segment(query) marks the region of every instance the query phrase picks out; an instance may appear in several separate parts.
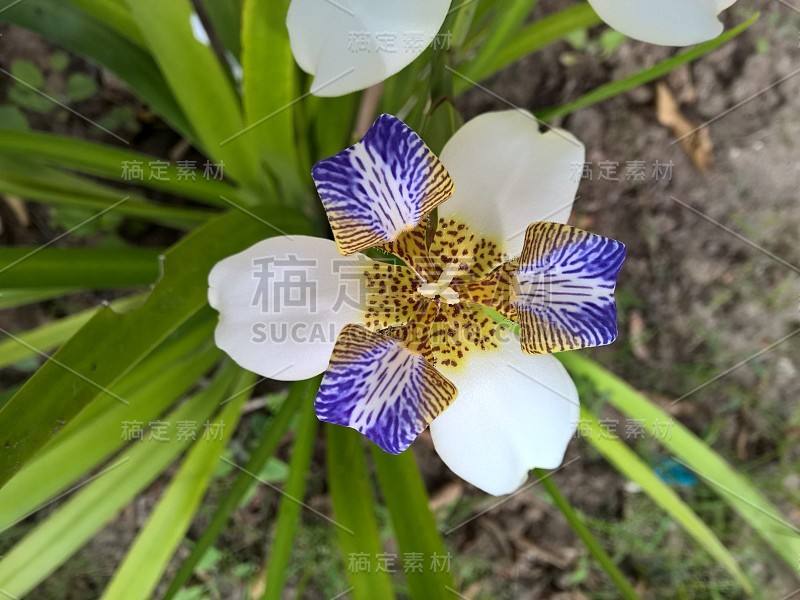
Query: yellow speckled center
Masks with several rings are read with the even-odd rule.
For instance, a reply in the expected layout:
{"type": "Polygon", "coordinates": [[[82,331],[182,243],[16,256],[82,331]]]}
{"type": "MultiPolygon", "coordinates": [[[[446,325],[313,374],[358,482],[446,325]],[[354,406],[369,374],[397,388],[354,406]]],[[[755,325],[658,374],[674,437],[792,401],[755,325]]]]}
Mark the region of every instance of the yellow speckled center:
{"type": "Polygon", "coordinates": [[[406,265],[392,265],[380,262],[374,263],[366,274],[367,287],[365,325],[371,330],[396,339],[409,349],[424,356],[432,364],[447,367],[461,366],[470,352],[497,348],[498,326],[482,307],[491,307],[512,320],[516,317],[512,305],[515,264],[502,255],[496,243],[473,233],[467,225],[455,219],[440,219],[430,241],[427,221],[382,248],[403,260],[406,265]]]}

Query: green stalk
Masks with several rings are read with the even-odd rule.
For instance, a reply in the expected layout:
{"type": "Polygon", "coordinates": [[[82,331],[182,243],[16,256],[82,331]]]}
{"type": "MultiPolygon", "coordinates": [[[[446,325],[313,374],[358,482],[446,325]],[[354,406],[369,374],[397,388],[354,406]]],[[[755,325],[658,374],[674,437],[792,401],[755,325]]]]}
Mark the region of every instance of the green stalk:
{"type": "Polygon", "coordinates": [[[306,400],[300,408],[299,422],[296,441],[293,446],[289,472],[278,513],[275,537],[268,560],[265,591],[262,600],[280,600],[287,576],[287,572],[303,506],[302,500],[305,496],[310,465],[319,422],[314,411],[314,403],[306,400]]]}
{"type": "Polygon", "coordinates": [[[560,491],[547,472],[537,468],[534,473],[552,499],[554,503],[564,516],[573,530],[619,590],[621,597],[627,600],[638,600],[639,597],[629,582],[587,527],[578,513],[560,491]]]}
{"type": "Polygon", "coordinates": [[[217,507],[211,521],[193,547],[190,555],[183,563],[174,577],[164,595],[163,600],[171,600],[191,577],[196,567],[220,535],[231,516],[254,482],[251,473],[259,473],[267,462],[275,453],[298,409],[306,403],[312,404],[318,385],[317,379],[294,383],[288,397],[280,408],[241,472],[217,507]]]}

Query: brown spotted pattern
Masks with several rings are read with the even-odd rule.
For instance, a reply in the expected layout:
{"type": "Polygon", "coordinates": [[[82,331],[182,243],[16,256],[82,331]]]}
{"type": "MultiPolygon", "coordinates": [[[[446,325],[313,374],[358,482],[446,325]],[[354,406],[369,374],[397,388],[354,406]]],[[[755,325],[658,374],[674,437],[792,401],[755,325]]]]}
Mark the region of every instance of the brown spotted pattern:
{"type": "Polygon", "coordinates": [[[430,219],[426,217],[416,227],[400,236],[395,240],[378,248],[399,258],[410,268],[415,271],[419,278],[425,282],[437,279],[436,267],[438,260],[430,255],[428,248],[427,238],[430,219]]]}
{"type": "Polygon", "coordinates": [[[448,367],[455,367],[461,364],[470,352],[477,350],[488,350],[497,347],[496,335],[498,326],[491,317],[477,306],[464,303],[450,305],[433,300],[425,300],[424,311],[406,325],[383,332],[400,342],[408,349],[423,356],[432,364],[448,367]]]}
{"type": "Polygon", "coordinates": [[[509,257],[503,255],[498,248],[497,244],[475,233],[465,223],[452,219],[440,219],[433,237],[428,254],[438,261],[438,269],[437,278],[445,264],[458,264],[460,273],[459,279],[464,282],[479,281],[487,276],[498,266],[506,262],[509,257]]]}
{"type": "Polygon", "coordinates": [[[378,332],[407,323],[418,310],[415,306],[421,299],[416,291],[419,285],[419,280],[416,274],[410,269],[404,266],[375,261],[366,272],[366,281],[364,302],[365,306],[365,324],[369,330],[378,332]]]}
{"type": "Polygon", "coordinates": [[[466,283],[460,290],[462,300],[478,304],[492,308],[511,321],[518,322],[518,315],[513,303],[518,286],[516,275],[517,261],[510,261],[497,268],[487,277],[479,281],[466,283]]]}
{"type": "Polygon", "coordinates": [[[469,353],[497,347],[498,326],[482,306],[493,308],[510,320],[516,320],[516,313],[512,305],[515,283],[516,262],[507,262],[495,243],[473,232],[465,224],[453,219],[440,219],[432,236],[425,221],[395,241],[380,248],[400,258],[407,266],[376,262],[366,272],[367,289],[365,324],[368,329],[391,337],[437,366],[454,367],[462,365],[469,353]],[[459,295],[459,303],[449,304],[440,297],[425,297],[418,291],[421,284],[438,281],[448,264],[459,266],[448,286],[459,295]]]}

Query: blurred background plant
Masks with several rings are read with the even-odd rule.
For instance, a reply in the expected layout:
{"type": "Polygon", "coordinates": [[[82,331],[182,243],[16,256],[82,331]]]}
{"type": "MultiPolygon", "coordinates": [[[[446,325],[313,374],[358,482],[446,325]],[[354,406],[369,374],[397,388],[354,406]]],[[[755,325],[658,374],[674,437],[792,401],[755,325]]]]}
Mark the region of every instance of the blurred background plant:
{"type": "MultiPolygon", "coordinates": [[[[310,79],[295,67],[284,25],[287,1],[23,0],[0,9],[5,35],[0,38],[4,99],[0,105],[0,187],[4,246],[0,250],[0,382],[0,593],[8,597],[205,598],[254,597],[453,598],[550,597],[561,591],[597,598],[687,598],[774,597],[798,587],[800,485],[794,449],[800,412],[778,421],[768,447],[750,443],[747,434],[759,428],[762,387],[729,384],[710,419],[680,408],[713,399],[704,390],[737,361],[709,335],[702,342],[725,363],[707,368],[678,360],[657,362],[650,356],[656,324],[643,325],[648,278],[669,279],[667,271],[650,273],[635,258],[659,252],[664,225],[626,237],[625,210],[595,207],[608,182],[583,181],[575,218],[628,243],[635,260],[620,298],[624,340],[610,349],[559,356],[578,382],[584,407],[576,443],[557,473],[534,472],[529,486],[500,505],[432,467],[426,438],[398,458],[369,450],[352,431],[318,425],[311,406],[318,379],[283,387],[237,369],[212,343],[216,314],[206,305],[206,277],[213,263],[273,234],[316,231],[325,224],[309,175],[312,164],[352,143],[357,121],[385,111],[405,119],[437,151],[465,117],[511,103],[525,106],[550,124],[565,124],[593,150],[593,136],[636,137],[642,119],[619,128],[601,113],[625,102],[656,106],[656,121],[680,137],[673,90],[692,92],[684,77],[693,61],[728,51],[756,57],[776,42],[758,26],[781,27],[771,10],[764,19],[746,6],[730,14],[727,31],[716,40],[681,51],[661,49],[634,57],[635,45],[603,26],[588,4],[513,0],[454,3],[442,30],[446,40],[386,82],[376,103],[359,94],[327,100],[305,94],[310,79]],[[197,10],[212,42],[199,43],[189,23],[197,10]],[[5,47],[12,36],[35,46],[26,58],[5,47]],[[744,419],[733,444],[720,443],[722,431],[744,419]],[[404,570],[403,557],[422,554],[425,568],[404,570]],[[646,84],[668,81],[657,98],[646,84]],[[536,92],[520,100],[527,76],[536,92]],[[587,68],[601,64],[605,71],[588,77],[587,68]],[[653,393],[638,393],[622,376],[653,393]]],[[[708,169],[710,147],[698,132],[684,145],[686,164],[708,169]]],[[[771,302],[782,307],[792,284],[775,284],[771,302]]],[[[706,306],[728,306],[735,297],[703,298],[706,306]]]]}

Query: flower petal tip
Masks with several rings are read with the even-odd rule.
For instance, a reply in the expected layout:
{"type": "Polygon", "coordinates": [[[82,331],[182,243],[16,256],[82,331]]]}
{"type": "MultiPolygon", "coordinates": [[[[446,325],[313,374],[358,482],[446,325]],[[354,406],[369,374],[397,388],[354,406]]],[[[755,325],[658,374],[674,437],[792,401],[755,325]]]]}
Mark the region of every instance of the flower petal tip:
{"type": "Polygon", "coordinates": [[[558,223],[533,223],[527,230],[523,249],[516,272],[519,288],[514,304],[519,316],[523,351],[528,354],[545,354],[610,344],[618,337],[617,312],[614,293],[619,273],[626,255],[626,246],[621,242],[558,223]]]}
{"type": "Polygon", "coordinates": [[[733,4],[735,0],[589,0],[592,7],[607,24],[630,38],[654,44],[668,46],[686,46],[708,41],[720,35],[723,30],[723,25],[718,17],[719,13],[733,4]]]}
{"type": "Polygon", "coordinates": [[[310,92],[318,96],[339,96],[365,89],[381,82],[400,71],[421,55],[434,39],[444,21],[450,7],[450,0],[368,0],[291,0],[286,21],[292,51],[299,66],[306,72],[315,76],[310,92]]]}
{"type": "Polygon", "coordinates": [[[375,246],[389,243],[402,233],[415,227],[437,206],[449,198],[453,192],[453,183],[447,171],[439,160],[412,129],[392,115],[384,114],[377,119],[359,142],[337,154],[314,164],[312,176],[328,217],[334,237],[341,252],[347,255],[375,246]]]}
{"type": "Polygon", "coordinates": [[[315,411],[320,421],[349,427],[361,433],[387,453],[398,454],[406,450],[431,421],[452,403],[457,393],[455,386],[437,371],[422,357],[411,352],[395,341],[356,325],[348,325],[341,331],[315,401],[315,411]]]}

